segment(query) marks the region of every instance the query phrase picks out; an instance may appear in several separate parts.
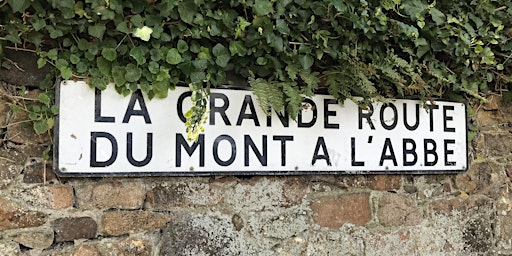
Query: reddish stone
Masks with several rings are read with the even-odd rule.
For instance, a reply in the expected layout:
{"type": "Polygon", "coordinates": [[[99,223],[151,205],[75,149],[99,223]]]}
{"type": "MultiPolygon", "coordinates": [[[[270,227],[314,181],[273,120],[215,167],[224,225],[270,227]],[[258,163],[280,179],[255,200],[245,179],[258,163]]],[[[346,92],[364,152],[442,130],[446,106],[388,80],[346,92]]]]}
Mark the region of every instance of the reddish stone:
{"type": "Polygon", "coordinates": [[[370,188],[370,189],[383,191],[396,190],[400,189],[400,188],[402,184],[402,179],[400,175],[373,175],[369,177],[371,181],[368,187],[370,188]]]}
{"type": "Polygon", "coordinates": [[[22,209],[19,205],[4,198],[0,197],[0,231],[20,228],[35,227],[43,225],[46,221],[47,215],[43,213],[39,212],[30,211],[22,209]]]}
{"type": "Polygon", "coordinates": [[[417,225],[421,222],[423,218],[412,198],[406,195],[388,193],[381,198],[379,202],[378,214],[379,222],[384,226],[408,226],[417,225]]]}
{"type": "Polygon", "coordinates": [[[101,255],[97,248],[91,245],[82,245],[74,249],[73,250],[71,254],[73,256],[97,256],[101,255]]]}
{"type": "Polygon", "coordinates": [[[104,214],[101,221],[101,232],[106,235],[116,236],[125,234],[142,232],[161,228],[167,223],[171,220],[170,216],[166,214],[149,212],[143,211],[129,211],[121,212],[115,211],[117,212],[109,212],[104,214]]]}
{"type": "Polygon", "coordinates": [[[74,200],[73,190],[71,186],[65,185],[51,185],[47,188],[52,192],[53,196],[53,205],[54,209],[63,209],[68,208],[73,206],[74,200]]]}
{"type": "Polygon", "coordinates": [[[133,239],[125,239],[121,240],[117,240],[107,245],[103,244],[99,244],[97,247],[101,255],[120,255],[141,256],[148,256],[152,255],[152,251],[153,247],[151,242],[147,240],[133,239]]]}
{"type": "Polygon", "coordinates": [[[146,194],[145,188],[142,183],[124,182],[113,182],[96,184],[98,183],[90,183],[78,186],[76,186],[76,198],[78,207],[82,209],[108,209],[112,208],[117,209],[139,209],[142,207],[146,194]]]}
{"type": "Polygon", "coordinates": [[[494,163],[485,161],[487,162],[476,162],[470,165],[469,170],[465,173],[456,176],[455,181],[457,188],[469,194],[483,193],[487,193],[492,187],[496,185],[492,178],[492,173],[500,173],[502,167],[494,163]]]}
{"type": "Polygon", "coordinates": [[[474,208],[477,209],[480,207],[489,206],[491,207],[493,203],[491,199],[484,196],[472,196],[466,199],[464,199],[459,197],[439,200],[431,202],[429,208],[433,213],[440,214],[449,215],[455,212],[466,212],[469,210],[474,208]]]}
{"type": "Polygon", "coordinates": [[[55,242],[71,241],[79,239],[90,239],[96,237],[97,229],[97,224],[92,218],[88,217],[80,217],[76,218],[64,218],[58,219],[53,222],[53,227],[55,234],[55,242]]]}
{"type": "Polygon", "coordinates": [[[338,228],[346,223],[350,223],[361,226],[366,224],[371,218],[371,210],[369,202],[369,193],[362,193],[360,194],[349,194],[333,196],[327,196],[316,199],[310,206],[313,212],[313,219],[320,226],[332,228],[338,228]]]}
{"type": "Polygon", "coordinates": [[[295,205],[300,204],[302,200],[305,196],[308,190],[308,187],[307,182],[302,179],[298,178],[294,178],[290,179],[287,179],[284,185],[283,186],[283,195],[287,203],[287,205],[295,205]]]}

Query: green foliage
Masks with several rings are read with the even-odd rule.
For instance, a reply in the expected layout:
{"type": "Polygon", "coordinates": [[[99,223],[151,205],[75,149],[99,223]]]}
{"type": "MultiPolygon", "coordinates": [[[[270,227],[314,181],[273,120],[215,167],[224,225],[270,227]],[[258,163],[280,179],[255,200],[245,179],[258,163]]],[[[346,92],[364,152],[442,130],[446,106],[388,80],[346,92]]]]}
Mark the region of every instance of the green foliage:
{"type": "MultiPolygon", "coordinates": [[[[38,66],[52,65],[63,78],[86,78],[91,86],[102,89],[110,82],[114,82],[118,92],[125,95],[138,88],[151,97],[164,97],[179,83],[188,84],[193,91],[193,108],[188,114],[188,129],[195,134],[205,118],[206,100],[210,87],[230,83],[228,76],[237,75],[247,79],[254,90],[263,108],[285,109],[294,117],[302,107],[302,98],[323,89],[340,100],[357,99],[362,105],[378,98],[415,96],[424,99],[460,94],[481,99],[489,89],[507,88],[511,82],[512,30],[512,2],[499,0],[444,2],[416,0],[339,0],[308,1],[304,0],[188,1],[181,0],[141,1],[99,0],[5,0],[0,2],[0,55],[4,47],[14,47],[35,50],[39,55],[38,66]]],[[[3,67],[9,64],[0,60],[3,67]]]]}

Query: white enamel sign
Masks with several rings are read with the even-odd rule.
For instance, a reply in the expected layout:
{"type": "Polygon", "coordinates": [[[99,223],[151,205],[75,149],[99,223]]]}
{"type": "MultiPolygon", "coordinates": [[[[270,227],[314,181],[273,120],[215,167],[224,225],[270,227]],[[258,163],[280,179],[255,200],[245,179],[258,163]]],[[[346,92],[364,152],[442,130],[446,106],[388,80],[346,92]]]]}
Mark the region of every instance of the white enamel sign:
{"type": "Polygon", "coordinates": [[[209,112],[205,132],[200,135],[197,142],[187,142],[184,113],[190,108],[190,93],[186,87],[179,87],[169,93],[168,98],[148,100],[141,92],[125,97],[119,95],[111,85],[106,91],[95,91],[82,81],[61,81],[58,92],[58,102],[60,110],[56,129],[55,170],[61,176],[161,175],[276,174],[347,173],[441,173],[465,171],[468,163],[467,150],[466,106],[462,103],[438,101],[425,106],[418,100],[391,100],[389,104],[375,103],[368,109],[362,109],[348,99],[342,105],[330,96],[320,95],[306,100],[306,107],[295,121],[287,118],[285,113],[272,112],[271,116],[265,115],[251,91],[241,90],[212,89],[209,99],[209,112]]]}

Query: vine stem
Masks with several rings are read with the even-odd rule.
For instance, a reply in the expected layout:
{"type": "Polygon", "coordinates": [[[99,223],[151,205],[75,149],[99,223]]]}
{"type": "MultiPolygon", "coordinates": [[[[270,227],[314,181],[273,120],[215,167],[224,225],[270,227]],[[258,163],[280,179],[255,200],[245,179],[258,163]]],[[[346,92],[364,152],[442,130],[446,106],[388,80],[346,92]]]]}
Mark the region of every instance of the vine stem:
{"type": "Polygon", "coordinates": [[[15,50],[18,51],[23,51],[35,53],[39,53],[36,51],[31,49],[23,48],[14,47],[8,46],[4,46],[4,48],[9,49],[15,50]]]}

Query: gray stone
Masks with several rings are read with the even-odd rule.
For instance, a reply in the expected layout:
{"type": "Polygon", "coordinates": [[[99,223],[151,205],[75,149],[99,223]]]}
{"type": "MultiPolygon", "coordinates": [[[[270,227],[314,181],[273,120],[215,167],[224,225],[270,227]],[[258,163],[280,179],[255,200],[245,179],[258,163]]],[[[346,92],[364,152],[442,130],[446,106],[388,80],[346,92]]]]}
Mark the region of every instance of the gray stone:
{"type": "Polygon", "coordinates": [[[188,214],[179,217],[164,228],[159,246],[159,250],[158,255],[174,255],[178,256],[191,255],[256,255],[256,250],[250,246],[241,234],[236,231],[229,216],[219,215],[192,215],[188,214]]]}
{"type": "Polygon", "coordinates": [[[4,53],[6,58],[16,63],[9,69],[0,68],[0,78],[4,81],[10,84],[37,87],[41,81],[45,78],[49,71],[49,65],[41,69],[37,68],[37,62],[38,56],[34,53],[23,51],[19,51],[8,49],[4,49],[4,53]]]}
{"type": "Polygon", "coordinates": [[[0,249],[1,255],[6,256],[15,256],[20,255],[21,251],[18,243],[10,241],[2,241],[4,240],[0,241],[0,249]]]}
{"type": "Polygon", "coordinates": [[[53,244],[54,238],[54,234],[52,230],[38,230],[36,231],[27,231],[19,234],[12,240],[14,240],[19,243],[26,247],[30,248],[39,249],[44,249],[49,247],[53,244]]]}

